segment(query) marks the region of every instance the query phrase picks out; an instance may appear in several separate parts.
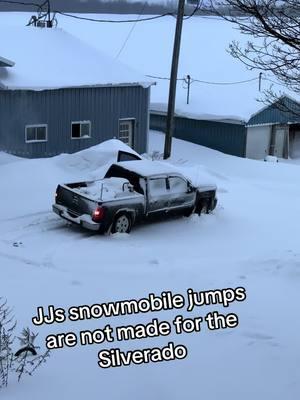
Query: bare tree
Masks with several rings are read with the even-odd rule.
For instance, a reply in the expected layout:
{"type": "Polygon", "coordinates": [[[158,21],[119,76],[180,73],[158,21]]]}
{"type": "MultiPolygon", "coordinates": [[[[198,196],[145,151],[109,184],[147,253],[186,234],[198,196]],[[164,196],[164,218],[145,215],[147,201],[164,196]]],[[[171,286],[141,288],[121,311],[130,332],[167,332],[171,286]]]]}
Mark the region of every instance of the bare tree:
{"type": "MultiPolygon", "coordinates": [[[[247,35],[253,39],[249,40],[245,45],[241,45],[238,41],[233,41],[230,45],[229,50],[232,56],[241,61],[250,69],[256,69],[264,72],[265,79],[271,80],[275,78],[281,84],[294,93],[300,93],[300,0],[216,0],[213,5],[216,10],[226,7],[232,11],[225,15],[220,15],[226,20],[238,26],[242,34],[247,35]],[[237,16],[237,12],[242,16],[237,16]]],[[[273,101],[278,97],[271,89],[267,91],[269,100],[273,101]]]]}
{"type": "Polygon", "coordinates": [[[7,301],[0,298],[0,389],[7,386],[9,382],[9,378],[10,374],[16,374],[18,381],[25,375],[32,375],[39,366],[45,362],[46,362],[50,354],[49,350],[41,354],[36,353],[39,347],[35,346],[35,341],[37,334],[32,333],[29,328],[23,330],[18,338],[21,348],[15,353],[14,348],[16,339],[15,332],[17,324],[11,309],[7,304],[7,301]]]}

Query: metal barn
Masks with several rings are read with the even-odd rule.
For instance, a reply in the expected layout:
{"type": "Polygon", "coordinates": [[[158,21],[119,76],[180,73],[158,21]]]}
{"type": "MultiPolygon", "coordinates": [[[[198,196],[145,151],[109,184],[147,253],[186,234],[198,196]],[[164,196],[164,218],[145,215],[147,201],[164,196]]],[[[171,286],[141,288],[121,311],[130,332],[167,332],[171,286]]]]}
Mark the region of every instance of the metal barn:
{"type": "Polygon", "coordinates": [[[62,153],[73,153],[112,138],[119,139],[141,154],[147,150],[149,123],[149,105],[151,81],[124,65],[105,55],[58,28],[47,28],[27,27],[13,30],[6,29],[2,36],[6,40],[1,43],[0,66],[0,150],[20,156],[29,158],[53,156],[62,153]]]}
{"type": "MultiPolygon", "coordinates": [[[[228,154],[243,157],[245,157],[246,151],[246,134],[245,123],[241,120],[211,115],[181,114],[177,110],[174,120],[174,137],[211,148],[228,154]]],[[[166,132],[166,112],[153,109],[151,106],[150,117],[150,129],[166,132]]]]}
{"type": "Polygon", "coordinates": [[[265,107],[256,113],[252,115],[247,124],[247,137],[246,156],[255,159],[263,159],[268,155],[276,156],[280,158],[300,158],[300,103],[293,99],[287,96],[283,96],[272,104],[265,107]]]}

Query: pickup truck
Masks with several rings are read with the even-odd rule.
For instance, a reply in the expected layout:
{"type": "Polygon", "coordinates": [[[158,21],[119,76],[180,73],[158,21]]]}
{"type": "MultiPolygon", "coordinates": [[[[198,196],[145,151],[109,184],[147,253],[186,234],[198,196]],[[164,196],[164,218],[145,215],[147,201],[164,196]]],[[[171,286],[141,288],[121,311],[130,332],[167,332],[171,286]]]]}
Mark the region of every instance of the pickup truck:
{"type": "Polygon", "coordinates": [[[208,213],[216,207],[217,202],[215,185],[205,185],[196,187],[185,177],[170,165],[159,161],[138,160],[136,161],[125,161],[117,163],[111,165],[103,179],[58,185],[56,192],[56,199],[53,205],[53,211],[62,218],[88,229],[105,233],[129,233],[133,225],[144,220],[154,218],[162,218],[168,215],[183,215],[188,216],[194,213],[199,215],[203,212],[208,213]]]}

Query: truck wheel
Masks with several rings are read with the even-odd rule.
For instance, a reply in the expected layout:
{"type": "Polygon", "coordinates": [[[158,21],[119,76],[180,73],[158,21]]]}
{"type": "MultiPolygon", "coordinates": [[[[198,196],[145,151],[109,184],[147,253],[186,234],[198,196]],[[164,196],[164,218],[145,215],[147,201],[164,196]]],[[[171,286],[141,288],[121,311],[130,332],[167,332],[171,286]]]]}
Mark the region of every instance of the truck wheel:
{"type": "Polygon", "coordinates": [[[207,202],[203,199],[201,199],[198,203],[196,209],[196,211],[195,211],[199,216],[203,213],[208,213],[207,202]]]}
{"type": "Polygon", "coordinates": [[[121,213],[119,214],[118,214],[114,221],[111,231],[113,233],[129,233],[131,230],[132,224],[132,220],[130,216],[126,213],[121,213]]]}
{"type": "Polygon", "coordinates": [[[195,208],[194,207],[192,208],[186,209],[183,214],[185,218],[186,217],[190,217],[195,211],[195,208]]]}

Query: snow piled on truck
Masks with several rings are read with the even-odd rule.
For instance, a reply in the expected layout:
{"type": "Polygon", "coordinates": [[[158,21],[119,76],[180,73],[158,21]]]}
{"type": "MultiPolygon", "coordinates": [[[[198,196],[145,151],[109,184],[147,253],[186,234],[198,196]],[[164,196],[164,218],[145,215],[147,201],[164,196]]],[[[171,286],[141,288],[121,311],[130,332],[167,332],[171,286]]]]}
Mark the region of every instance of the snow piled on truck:
{"type": "Polygon", "coordinates": [[[107,178],[98,180],[91,182],[87,182],[87,185],[85,187],[75,188],[72,190],[81,195],[83,195],[95,201],[109,201],[128,197],[139,196],[143,196],[138,193],[130,189],[131,185],[130,185],[128,180],[123,178],[118,178],[115,177],[111,178],[107,178]]]}

